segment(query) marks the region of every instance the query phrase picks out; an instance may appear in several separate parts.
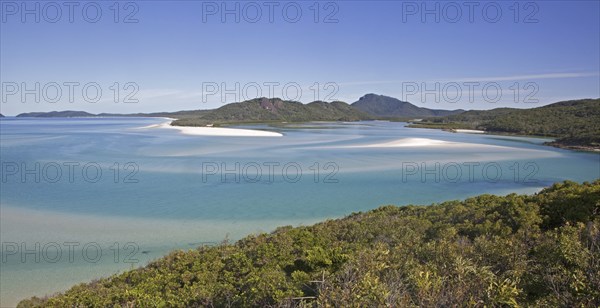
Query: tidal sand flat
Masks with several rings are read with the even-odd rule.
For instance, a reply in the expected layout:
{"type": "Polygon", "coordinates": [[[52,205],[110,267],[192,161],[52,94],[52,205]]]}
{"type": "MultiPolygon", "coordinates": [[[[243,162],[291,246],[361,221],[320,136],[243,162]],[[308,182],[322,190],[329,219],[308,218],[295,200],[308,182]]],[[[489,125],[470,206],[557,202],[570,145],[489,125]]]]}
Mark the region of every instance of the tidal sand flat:
{"type": "Polygon", "coordinates": [[[431,146],[440,147],[445,147],[460,146],[460,143],[424,138],[404,138],[388,142],[354,146],[355,147],[363,147],[367,148],[371,147],[376,148],[385,148],[408,147],[433,147],[431,146]]]}
{"type": "Polygon", "coordinates": [[[110,275],[143,265],[176,249],[188,250],[201,246],[214,246],[225,240],[234,241],[246,235],[254,233],[268,232],[281,225],[298,225],[315,223],[318,220],[268,219],[242,219],[236,220],[140,218],[99,215],[86,215],[44,210],[35,210],[3,204],[0,208],[0,227],[2,234],[2,265],[0,307],[11,307],[16,305],[19,301],[32,295],[43,296],[64,290],[75,284],[110,275]],[[21,252],[26,250],[31,253],[24,255],[21,252]]]}

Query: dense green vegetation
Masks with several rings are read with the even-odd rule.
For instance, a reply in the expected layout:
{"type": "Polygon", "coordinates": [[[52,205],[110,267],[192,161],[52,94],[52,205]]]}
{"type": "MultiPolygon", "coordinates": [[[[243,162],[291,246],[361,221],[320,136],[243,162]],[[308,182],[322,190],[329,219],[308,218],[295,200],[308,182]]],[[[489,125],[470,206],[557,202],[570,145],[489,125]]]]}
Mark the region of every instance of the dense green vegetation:
{"type": "Polygon", "coordinates": [[[370,119],[370,116],[358,110],[343,102],[333,102],[329,103],[318,101],[307,104],[291,101],[285,101],[276,98],[272,99],[262,98],[236,103],[231,103],[197,117],[182,119],[173,122],[173,125],[188,126],[203,126],[209,124],[242,123],[263,122],[296,122],[319,121],[354,121],[370,119]]]}
{"type": "Polygon", "coordinates": [[[382,95],[370,94],[366,94],[357,101],[352,104],[351,106],[378,118],[419,118],[443,116],[465,112],[461,109],[455,110],[444,110],[430,109],[422,107],[418,107],[408,102],[402,101],[392,97],[382,95]]]}
{"type": "Polygon", "coordinates": [[[188,251],[177,251],[144,267],[90,283],[78,285],[62,294],[43,299],[34,298],[20,302],[19,307],[44,306],[59,307],[178,307],[219,306],[335,306],[339,307],[380,306],[409,307],[490,306],[595,307],[600,306],[600,179],[593,183],[580,184],[567,182],[556,184],[535,195],[481,196],[429,206],[387,206],[306,227],[282,227],[270,234],[251,235],[233,244],[224,243],[215,247],[204,247],[188,251]]]}
{"type": "Polygon", "coordinates": [[[486,111],[469,111],[459,114],[436,118],[426,119],[410,126],[414,127],[435,128],[464,128],[479,129],[492,132],[526,135],[533,135],[554,137],[558,138],[552,145],[570,147],[584,147],[600,149],[600,99],[585,99],[560,102],[537,108],[525,109],[500,108],[486,111]]]}

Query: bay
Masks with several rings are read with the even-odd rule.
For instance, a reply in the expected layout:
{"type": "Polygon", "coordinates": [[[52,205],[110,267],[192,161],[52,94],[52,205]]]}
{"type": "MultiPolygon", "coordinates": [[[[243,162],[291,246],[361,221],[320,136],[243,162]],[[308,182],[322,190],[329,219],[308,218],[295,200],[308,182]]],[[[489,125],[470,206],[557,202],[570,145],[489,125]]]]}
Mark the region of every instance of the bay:
{"type": "Polygon", "coordinates": [[[226,239],[235,240],[252,233],[267,232],[284,225],[305,225],[385,205],[428,204],[484,194],[534,193],[555,182],[566,180],[591,181],[600,177],[600,154],[545,147],[543,138],[454,133],[435,130],[406,128],[404,123],[376,121],[342,123],[291,123],[279,125],[241,125],[237,128],[265,130],[282,133],[281,137],[187,136],[175,130],[156,127],[167,120],[155,118],[3,118],[0,122],[0,158],[2,167],[0,197],[0,235],[2,243],[1,305],[13,305],[20,299],[35,295],[41,296],[65,289],[74,284],[143,265],[175,249],[190,249],[203,245],[214,245],[226,239]]]}

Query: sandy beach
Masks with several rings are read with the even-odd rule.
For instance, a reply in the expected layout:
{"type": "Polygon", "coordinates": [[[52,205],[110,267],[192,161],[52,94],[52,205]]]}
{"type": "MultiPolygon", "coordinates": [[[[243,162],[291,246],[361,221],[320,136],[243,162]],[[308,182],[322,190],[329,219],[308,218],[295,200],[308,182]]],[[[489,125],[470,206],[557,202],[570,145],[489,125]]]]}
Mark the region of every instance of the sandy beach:
{"type": "Polygon", "coordinates": [[[486,132],[482,130],[460,129],[455,129],[454,131],[458,133],[462,133],[479,134],[483,134],[486,132]]]}
{"type": "Polygon", "coordinates": [[[284,136],[280,133],[260,130],[243,129],[233,128],[209,127],[201,127],[179,126],[172,126],[171,124],[173,119],[169,119],[169,121],[164,123],[158,124],[142,127],[143,128],[155,128],[174,129],[179,130],[183,134],[189,135],[206,136],[220,136],[243,137],[279,137],[284,136]]]}

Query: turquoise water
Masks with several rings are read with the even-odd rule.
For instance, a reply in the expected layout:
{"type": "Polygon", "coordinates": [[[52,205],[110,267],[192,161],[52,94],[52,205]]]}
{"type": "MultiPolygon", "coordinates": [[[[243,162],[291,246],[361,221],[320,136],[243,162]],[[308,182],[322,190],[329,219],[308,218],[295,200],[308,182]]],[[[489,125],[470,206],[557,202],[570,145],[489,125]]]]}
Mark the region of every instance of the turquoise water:
{"type": "Polygon", "coordinates": [[[405,123],[375,122],[293,124],[275,127],[256,125],[242,127],[281,132],[283,137],[218,137],[183,135],[178,130],[149,127],[166,121],[154,118],[6,119],[0,121],[2,175],[0,201],[1,234],[3,253],[0,297],[3,305],[12,305],[21,298],[34,295],[43,295],[64,289],[72,284],[141,265],[174,249],[188,249],[199,245],[212,244],[227,238],[234,240],[252,232],[268,232],[277,226],[307,224],[385,205],[426,204],[481,194],[533,193],[554,182],[563,180],[590,181],[600,177],[600,155],[542,146],[546,139],[451,133],[435,130],[404,128],[405,123]],[[82,247],[91,243],[103,249],[99,261],[81,258],[82,247]],[[390,142],[402,145],[432,142],[445,142],[436,146],[380,146],[390,142]],[[76,242],[73,260],[68,260],[66,243],[76,242]],[[53,278],[52,285],[39,280],[40,275],[53,278]],[[52,253],[60,250],[63,256],[54,263],[52,253]],[[23,259],[25,249],[34,250],[23,259]]]}

